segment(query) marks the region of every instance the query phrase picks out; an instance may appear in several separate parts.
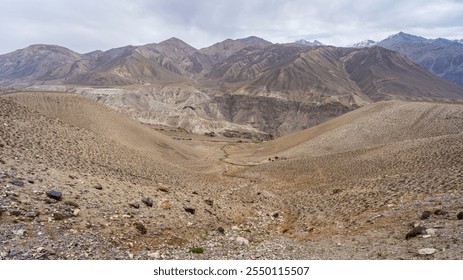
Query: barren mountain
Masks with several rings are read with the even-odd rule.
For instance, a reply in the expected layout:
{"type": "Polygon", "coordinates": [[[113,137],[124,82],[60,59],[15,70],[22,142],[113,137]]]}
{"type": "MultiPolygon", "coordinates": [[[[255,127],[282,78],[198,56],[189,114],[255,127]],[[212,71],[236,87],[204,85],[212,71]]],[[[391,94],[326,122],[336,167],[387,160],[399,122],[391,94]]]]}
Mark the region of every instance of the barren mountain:
{"type": "Polygon", "coordinates": [[[431,74],[409,60],[395,52],[375,46],[376,47],[361,49],[348,55],[345,61],[345,69],[350,74],[350,78],[360,87],[361,91],[367,95],[375,101],[387,99],[403,98],[414,99],[461,99],[463,91],[462,87],[441,79],[431,74]]]}
{"type": "Polygon", "coordinates": [[[205,54],[212,58],[214,63],[222,62],[225,59],[229,57],[235,53],[243,49],[248,48],[264,48],[273,44],[258,37],[252,36],[243,39],[231,40],[233,39],[228,39],[224,41],[205,48],[201,49],[201,53],[205,54]]]}
{"type": "Polygon", "coordinates": [[[236,139],[214,138],[186,133],[180,130],[158,128],[165,136],[150,127],[136,123],[127,117],[90,100],[73,94],[32,92],[0,95],[0,259],[461,259],[463,255],[461,237],[462,225],[460,221],[463,175],[462,155],[463,127],[463,105],[445,103],[390,101],[371,104],[315,127],[271,141],[258,143],[242,143],[236,139]],[[203,248],[203,254],[193,254],[193,248],[203,248]]]}
{"type": "Polygon", "coordinates": [[[429,39],[400,32],[385,39],[378,43],[379,46],[399,52],[405,55],[405,56],[426,69],[440,77],[458,84],[463,84],[463,44],[442,38],[434,39],[429,39]]]}
{"type": "Polygon", "coordinates": [[[13,84],[26,86],[35,82],[42,82],[65,78],[73,64],[80,60],[80,55],[68,49],[59,46],[49,45],[32,45],[30,47],[0,56],[0,85],[6,85],[13,84]],[[56,68],[61,68],[63,71],[55,71],[56,68]]]}
{"type": "Polygon", "coordinates": [[[8,61],[0,72],[0,84],[29,86],[43,90],[55,90],[62,86],[61,90],[77,92],[124,112],[145,123],[180,127],[192,132],[244,137],[264,140],[301,130],[318,124],[364,105],[381,100],[397,99],[430,100],[448,100],[461,99],[463,89],[432,75],[399,54],[379,47],[366,49],[304,46],[299,44],[272,44],[255,36],[243,39],[227,40],[199,51],[175,37],[160,43],[137,46],[130,46],[80,55],[59,47],[41,46],[48,51],[34,55],[38,47],[31,47],[1,56],[1,60],[8,61]],[[17,59],[20,63],[17,68],[14,63],[17,59]]]}

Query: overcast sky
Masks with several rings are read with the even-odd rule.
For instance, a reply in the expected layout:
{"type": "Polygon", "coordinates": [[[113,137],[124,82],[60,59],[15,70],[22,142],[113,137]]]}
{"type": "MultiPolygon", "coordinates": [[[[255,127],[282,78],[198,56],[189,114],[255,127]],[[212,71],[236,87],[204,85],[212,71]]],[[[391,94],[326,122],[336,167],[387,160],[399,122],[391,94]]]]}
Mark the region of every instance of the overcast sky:
{"type": "Polygon", "coordinates": [[[367,39],[379,40],[401,31],[429,38],[443,37],[453,39],[463,39],[463,0],[326,0],[169,0],[0,0],[0,54],[5,53],[39,43],[60,45],[81,53],[89,52],[98,49],[103,50],[128,45],[137,45],[160,42],[171,37],[177,37],[197,48],[205,47],[228,38],[236,39],[254,35],[276,43],[291,42],[299,39],[318,40],[326,44],[345,46],[367,39]]]}

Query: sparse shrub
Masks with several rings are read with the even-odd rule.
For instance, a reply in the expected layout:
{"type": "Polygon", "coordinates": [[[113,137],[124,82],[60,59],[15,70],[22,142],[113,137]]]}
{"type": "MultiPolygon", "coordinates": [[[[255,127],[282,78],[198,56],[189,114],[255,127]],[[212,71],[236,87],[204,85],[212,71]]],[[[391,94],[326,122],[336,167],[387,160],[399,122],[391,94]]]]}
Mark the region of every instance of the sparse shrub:
{"type": "Polygon", "coordinates": [[[190,247],[190,252],[194,254],[203,254],[204,252],[204,248],[200,247],[192,247],[191,249],[190,247]]]}

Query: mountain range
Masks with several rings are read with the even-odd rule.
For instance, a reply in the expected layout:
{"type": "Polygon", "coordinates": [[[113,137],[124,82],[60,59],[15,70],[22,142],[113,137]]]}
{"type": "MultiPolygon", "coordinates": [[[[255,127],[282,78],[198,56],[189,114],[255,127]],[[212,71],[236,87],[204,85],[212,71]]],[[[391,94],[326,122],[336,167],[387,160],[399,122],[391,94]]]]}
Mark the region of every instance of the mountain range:
{"type": "Polygon", "coordinates": [[[395,51],[399,52],[414,62],[436,75],[452,82],[463,85],[463,40],[450,40],[443,38],[429,39],[401,32],[378,42],[370,40],[363,41],[353,45],[353,47],[370,47],[375,45],[395,51]]]}
{"type": "MultiPolygon", "coordinates": [[[[73,91],[97,100],[109,106],[125,112],[142,122],[153,124],[180,127],[196,133],[213,133],[251,138],[267,139],[308,128],[367,104],[383,100],[397,99],[426,100],[459,100],[463,98],[463,88],[457,84],[446,81],[432,74],[399,53],[385,48],[396,48],[401,44],[415,46],[405,34],[401,33],[369,48],[339,48],[331,46],[315,46],[298,43],[275,44],[254,36],[235,40],[230,39],[199,50],[176,38],[172,38],[162,42],[138,46],[127,46],[104,51],[97,51],[81,54],[60,46],[48,45],[34,45],[0,56],[0,86],[25,87],[31,89],[73,91]]],[[[453,57],[450,63],[455,71],[462,67],[457,63],[460,56],[453,57]]],[[[459,43],[452,43],[455,51],[459,50],[459,43]]],[[[453,77],[448,70],[441,77],[453,77]]],[[[434,68],[443,70],[440,66],[434,62],[434,68]]]]}

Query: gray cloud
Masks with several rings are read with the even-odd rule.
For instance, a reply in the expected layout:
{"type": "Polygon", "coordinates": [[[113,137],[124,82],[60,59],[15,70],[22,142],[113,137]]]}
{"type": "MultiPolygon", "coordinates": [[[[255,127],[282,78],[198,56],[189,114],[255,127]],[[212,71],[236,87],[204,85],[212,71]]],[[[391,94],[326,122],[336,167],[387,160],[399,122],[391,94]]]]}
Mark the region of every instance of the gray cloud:
{"type": "Polygon", "coordinates": [[[192,0],[188,1],[180,0],[121,0],[115,1],[75,0],[0,0],[2,15],[0,19],[0,35],[2,39],[0,46],[0,53],[4,53],[36,43],[58,44],[83,53],[97,49],[107,49],[130,44],[135,45],[156,42],[175,36],[198,48],[207,46],[228,38],[240,38],[252,35],[258,36],[273,42],[289,42],[298,39],[319,40],[325,43],[342,46],[366,39],[379,40],[391,34],[402,31],[430,38],[440,37],[455,38],[463,38],[463,1],[441,0],[422,1],[418,0],[387,1],[371,0],[306,0],[290,0],[286,1],[266,0],[192,0]]]}

